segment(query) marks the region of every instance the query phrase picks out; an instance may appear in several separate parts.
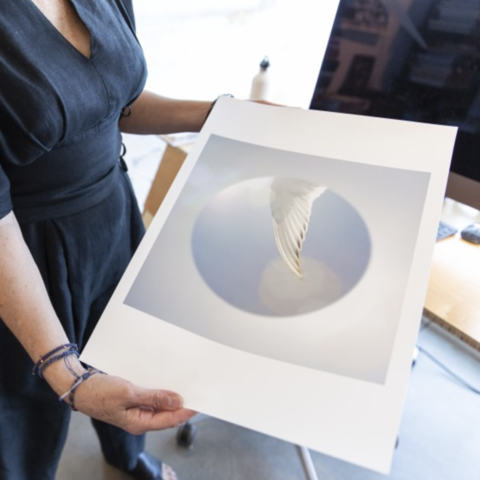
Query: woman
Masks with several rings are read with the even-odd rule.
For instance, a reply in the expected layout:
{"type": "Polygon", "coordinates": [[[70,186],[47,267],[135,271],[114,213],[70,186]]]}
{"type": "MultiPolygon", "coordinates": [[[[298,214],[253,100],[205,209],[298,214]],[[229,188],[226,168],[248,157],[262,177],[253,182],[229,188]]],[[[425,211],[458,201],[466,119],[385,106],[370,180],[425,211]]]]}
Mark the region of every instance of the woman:
{"type": "Polygon", "coordinates": [[[173,392],[142,389],[120,378],[105,375],[79,363],[77,353],[86,342],[144,233],[139,210],[121,160],[121,131],[142,134],[198,131],[203,125],[212,103],[172,100],[143,91],[146,74],[144,58],[135,35],[131,0],[19,0],[0,4],[0,26],[3,38],[0,46],[0,319],[0,422],[0,476],[1,480],[53,479],[67,432],[71,407],[92,417],[107,462],[139,479],[174,479],[174,472],[143,451],[145,431],[172,427],[188,420],[195,413],[182,408],[182,399],[173,392]]]}

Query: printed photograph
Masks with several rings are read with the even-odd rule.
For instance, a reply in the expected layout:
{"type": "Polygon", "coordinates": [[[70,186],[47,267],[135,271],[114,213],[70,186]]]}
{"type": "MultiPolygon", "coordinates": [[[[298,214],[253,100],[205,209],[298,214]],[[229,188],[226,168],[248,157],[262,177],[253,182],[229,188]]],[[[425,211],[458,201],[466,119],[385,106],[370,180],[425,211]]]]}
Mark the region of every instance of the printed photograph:
{"type": "Polygon", "coordinates": [[[275,360],[377,383],[384,383],[421,217],[419,206],[424,204],[430,175],[426,173],[358,163],[347,159],[334,159],[281,150],[211,135],[125,299],[125,304],[159,319],[226,346],[275,360]]]}

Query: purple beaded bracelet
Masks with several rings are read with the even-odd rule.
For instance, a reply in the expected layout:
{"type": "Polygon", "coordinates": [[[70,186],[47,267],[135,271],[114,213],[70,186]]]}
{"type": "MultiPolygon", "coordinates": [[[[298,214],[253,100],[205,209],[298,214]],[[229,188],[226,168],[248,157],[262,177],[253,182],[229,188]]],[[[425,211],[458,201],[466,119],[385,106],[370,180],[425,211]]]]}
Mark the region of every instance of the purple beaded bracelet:
{"type": "Polygon", "coordinates": [[[41,378],[43,378],[43,373],[46,368],[54,362],[66,357],[70,355],[74,355],[78,356],[78,349],[77,345],[72,343],[67,343],[69,344],[64,344],[57,347],[41,357],[35,364],[32,371],[32,375],[37,375],[41,378]],[[58,354],[57,352],[62,352],[58,354]]]}

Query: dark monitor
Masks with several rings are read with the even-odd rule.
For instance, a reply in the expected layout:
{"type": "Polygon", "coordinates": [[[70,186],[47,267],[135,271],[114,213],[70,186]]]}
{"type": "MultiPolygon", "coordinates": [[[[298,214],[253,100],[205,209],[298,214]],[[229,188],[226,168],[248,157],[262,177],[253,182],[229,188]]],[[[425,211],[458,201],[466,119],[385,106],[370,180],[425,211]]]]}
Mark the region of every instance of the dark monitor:
{"type": "Polygon", "coordinates": [[[480,28],[477,23],[480,16],[480,2],[475,0],[341,0],[339,5],[310,107],[312,109],[458,126],[459,130],[455,145],[446,196],[480,210],[480,28]]]}

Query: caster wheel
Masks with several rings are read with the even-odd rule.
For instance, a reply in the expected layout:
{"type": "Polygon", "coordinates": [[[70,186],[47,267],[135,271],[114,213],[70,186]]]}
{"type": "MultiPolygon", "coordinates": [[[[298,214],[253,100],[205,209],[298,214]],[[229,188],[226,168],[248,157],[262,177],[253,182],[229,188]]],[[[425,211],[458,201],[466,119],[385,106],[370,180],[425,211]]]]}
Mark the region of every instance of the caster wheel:
{"type": "Polygon", "coordinates": [[[411,367],[413,368],[415,365],[419,354],[419,350],[418,347],[415,346],[414,352],[413,354],[411,367]]]}
{"type": "Polygon", "coordinates": [[[196,427],[190,423],[186,423],[178,427],[176,439],[177,439],[177,445],[188,448],[192,446],[194,442],[196,434],[196,427]]]}

